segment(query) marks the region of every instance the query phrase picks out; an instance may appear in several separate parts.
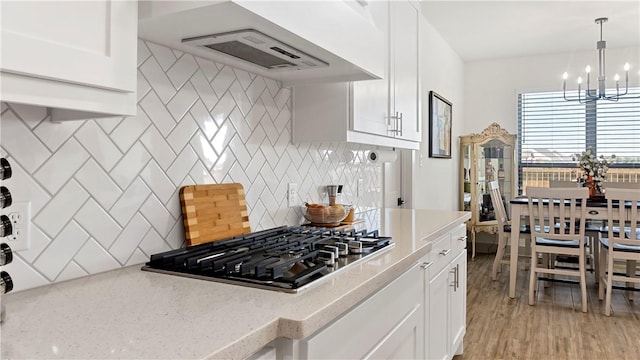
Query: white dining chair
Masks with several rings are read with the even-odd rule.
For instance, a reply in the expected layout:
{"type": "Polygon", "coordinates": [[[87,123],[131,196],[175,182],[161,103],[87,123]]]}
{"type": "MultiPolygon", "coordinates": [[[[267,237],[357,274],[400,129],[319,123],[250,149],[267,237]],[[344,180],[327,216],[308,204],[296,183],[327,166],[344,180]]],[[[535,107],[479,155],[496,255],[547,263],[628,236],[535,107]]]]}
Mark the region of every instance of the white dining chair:
{"type": "MultiPolygon", "coordinates": [[[[512,228],[500,190],[498,181],[490,181],[489,186],[491,199],[494,209],[496,215],[498,235],[498,245],[492,269],[492,280],[497,280],[497,275],[501,270],[503,264],[510,264],[511,259],[509,258],[505,259],[506,248],[510,241],[512,228]]],[[[527,226],[521,226],[520,233],[520,237],[528,240],[530,237],[530,232],[527,226]]],[[[528,246],[529,241],[526,241],[526,245],[528,246]]],[[[519,246],[519,244],[512,245],[510,246],[519,246]]]]}
{"type": "MultiPolygon", "coordinates": [[[[605,181],[602,186],[605,196],[608,189],[633,189],[640,190],[640,183],[636,182],[625,182],[609,181],[605,181]]],[[[598,238],[603,236],[606,237],[608,232],[608,226],[605,225],[604,222],[600,221],[601,225],[599,231],[599,236],[598,238]]],[[[599,269],[601,268],[598,264],[599,260],[600,246],[598,240],[598,245],[594,249],[595,266],[599,269]]],[[[589,237],[590,231],[589,223],[588,221],[586,233],[589,237]]],[[[600,274],[596,275],[596,282],[599,282],[600,274]]]]}
{"type": "Polygon", "coordinates": [[[636,275],[636,265],[640,260],[640,213],[637,208],[640,201],[640,189],[620,189],[610,188],[606,192],[608,219],[607,234],[600,237],[600,249],[601,259],[599,273],[600,280],[599,287],[599,300],[605,299],[604,312],[607,317],[611,315],[611,295],[614,281],[619,282],[626,282],[628,288],[635,288],[634,284],[640,284],[640,279],[636,275]],[[626,273],[615,272],[615,261],[626,261],[626,273]],[[621,204],[629,204],[627,207],[621,204]]]}
{"type": "Polygon", "coordinates": [[[528,187],[527,192],[531,237],[531,265],[529,291],[529,305],[535,305],[535,294],[538,287],[538,274],[561,275],[578,277],[580,282],[582,311],[587,313],[586,268],[585,235],[586,210],[588,194],[588,188],[548,188],[528,187]],[[550,259],[557,255],[574,256],[578,258],[578,269],[566,268],[559,268],[552,266],[538,266],[537,261],[539,255],[550,255],[550,259]],[[560,226],[551,226],[548,224],[554,224],[554,218],[560,226]]]}
{"type": "MultiPolygon", "coordinates": [[[[595,274],[596,283],[598,280],[597,272],[599,260],[598,245],[599,234],[602,229],[602,222],[600,221],[587,220],[585,224],[585,235],[587,239],[587,253],[588,255],[587,260],[590,266],[591,271],[595,274]]],[[[574,188],[581,187],[581,184],[575,181],[571,181],[549,180],[549,188],[574,188]]]]}

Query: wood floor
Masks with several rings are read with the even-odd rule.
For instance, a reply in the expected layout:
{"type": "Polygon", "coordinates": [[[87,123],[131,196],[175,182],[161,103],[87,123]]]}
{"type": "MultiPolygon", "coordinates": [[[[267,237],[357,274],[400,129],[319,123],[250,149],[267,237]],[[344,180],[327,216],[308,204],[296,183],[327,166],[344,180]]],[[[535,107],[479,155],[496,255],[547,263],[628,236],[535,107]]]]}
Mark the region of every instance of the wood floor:
{"type": "Polygon", "coordinates": [[[545,289],[541,283],[535,307],[528,305],[528,286],[529,272],[524,263],[519,264],[516,299],[508,299],[508,267],[504,265],[497,281],[492,281],[490,273],[494,254],[478,254],[475,261],[468,262],[467,303],[467,330],[464,340],[464,355],[454,357],[456,360],[487,359],[640,359],[640,292],[635,292],[635,301],[629,301],[622,290],[613,290],[612,317],[605,317],[603,311],[603,301],[598,300],[597,288],[592,273],[588,273],[588,313],[581,313],[580,291],[578,284],[553,283],[545,289]]]}

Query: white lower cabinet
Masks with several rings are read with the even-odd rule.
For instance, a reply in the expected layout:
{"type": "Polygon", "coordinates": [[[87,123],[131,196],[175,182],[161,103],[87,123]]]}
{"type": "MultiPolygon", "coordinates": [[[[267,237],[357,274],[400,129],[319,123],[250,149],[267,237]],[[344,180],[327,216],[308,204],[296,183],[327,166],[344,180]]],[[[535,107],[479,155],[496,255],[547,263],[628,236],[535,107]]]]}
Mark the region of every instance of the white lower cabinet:
{"type": "Polygon", "coordinates": [[[449,323],[448,318],[450,312],[448,298],[449,279],[448,268],[444,268],[434,276],[429,276],[430,272],[428,270],[425,276],[425,314],[426,318],[425,325],[425,352],[428,359],[449,359],[448,344],[449,323]]]}
{"type": "Polygon", "coordinates": [[[456,269],[456,286],[452,291],[450,288],[450,301],[451,305],[450,318],[450,329],[451,357],[454,355],[462,354],[463,350],[463,339],[466,332],[466,280],[467,250],[459,254],[452,264],[451,270],[455,264],[456,269]]]}
{"type": "Polygon", "coordinates": [[[462,224],[436,238],[433,242],[431,252],[389,284],[308,338],[300,340],[277,339],[248,359],[448,359],[452,359],[454,355],[462,353],[466,324],[466,226],[462,224]]]}
{"type": "Polygon", "coordinates": [[[385,287],[348,311],[342,316],[318,331],[314,335],[302,340],[294,340],[278,339],[269,345],[277,347],[277,359],[424,359],[424,328],[423,324],[424,312],[421,283],[423,275],[422,269],[416,264],[385,287]]]}
{"type": "Polygon", "coordinates": [[[277,352],[275,346],[267,345],[252,355],[246,358],[246,360],[276,360],[277,358],[277,352]]]}
{"type": "Polygon", "coordinates": [[[424,278],[425,326],[425,354],[427,359],[451,359],[454,355],[463,353],[463,340],[466,330],[466,269],[467,253],[465,248],[466,240],[466,228],[462,224],[449,234],[444,235],[437,239],[434,243],[432,252],[423,259],[422,266],[425,270],[424,278]]]}
{"type": "Polygon", "coordinates": [[[301,347],[302,353],[300,358],[319,359],[331,359],[394,358],[417,359],[423,358],[423,329],[421,323],[421,319],[423,315],[422,298],[420,287],[416,286],[422,277],[422,272],[419,266],[415,265],[394,281],[339,319],[309,338],[302,341],[301,347]]]}

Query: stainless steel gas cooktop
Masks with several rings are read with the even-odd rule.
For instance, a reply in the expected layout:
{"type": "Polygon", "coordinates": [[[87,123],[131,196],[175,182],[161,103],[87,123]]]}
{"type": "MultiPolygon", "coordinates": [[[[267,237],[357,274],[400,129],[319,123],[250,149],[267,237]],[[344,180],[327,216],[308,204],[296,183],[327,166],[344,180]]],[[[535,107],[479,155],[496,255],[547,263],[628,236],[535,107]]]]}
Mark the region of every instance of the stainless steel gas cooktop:
{"type": "Polygon", "coordinates": [[[142,270],[248,286],[265,289],[295,293],[330,276],[341,270],[362,262],[366,259],[390,249],[395,245],[390,237],[380,236],[378,231],[357,230],[339,231],[323,228],[282,226],[245,235],[169,251],[152,255],[142,270]]]}

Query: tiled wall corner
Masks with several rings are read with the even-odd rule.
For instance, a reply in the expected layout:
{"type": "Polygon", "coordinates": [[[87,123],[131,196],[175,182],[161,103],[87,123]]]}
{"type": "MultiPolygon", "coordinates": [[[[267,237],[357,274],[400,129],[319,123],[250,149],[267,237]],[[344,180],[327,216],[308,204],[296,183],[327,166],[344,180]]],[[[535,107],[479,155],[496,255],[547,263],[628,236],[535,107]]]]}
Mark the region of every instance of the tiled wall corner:
{"type": "Polygon", "coordinates": [[[51,123],[44,108],[2,103],[0,122],[0,144],[2,156],[7,157],[13,166],[14,176],[2,183],[10,189],[15,201],[30,201],[32,211],[31,245],[28,250],[17,252],[13,262],[4,268],[13,276],[16,291],[48,284],[147,261],[150,254],[182,246],[184,238],[178,191],[181,186],[192,184],[238,182],[244,185],[253,230],[301,223],[301,208],[288,208],[286,195],[288,183],[298,183],[299,203],[321,201],[321,188],[328,184],[344,184],[343,202],[353,204],[370,223],[376,223],[378,211],[363,211],[379,208],[382,202],[382,167],[366,162],[368,147],[343,143],[291,144],[291,89],[282,87],[280,82],[141,40],[138,47],[138,115],[134,117],[51,123]],[[365,191],[356,197],[357,179],[364,179],[365,191]]]}

